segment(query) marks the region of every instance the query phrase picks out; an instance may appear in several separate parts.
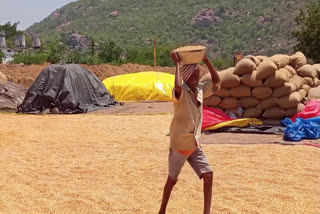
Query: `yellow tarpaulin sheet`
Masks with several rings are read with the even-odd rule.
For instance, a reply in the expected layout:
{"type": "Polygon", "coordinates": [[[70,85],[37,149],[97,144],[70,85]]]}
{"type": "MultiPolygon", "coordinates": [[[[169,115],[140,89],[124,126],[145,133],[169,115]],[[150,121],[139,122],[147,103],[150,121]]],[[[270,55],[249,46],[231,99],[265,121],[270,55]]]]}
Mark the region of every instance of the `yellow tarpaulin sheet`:
{"type": "Polygon", "coordinates": [[[160,72],[151,71],[142,72],[129,74],[120,75],[112,77],[106,78],[103,83],[110,94],[114,96],[115,100],[122,102],[126,102],[149,101],[172,101],[172,92],[174,85],[174,75],[166,73],[160,72]]]}
{"type": "Polygon", "coordinates": [[[253,118],[243,118],[241,119],[237,119],[220,123],[209,127],[204,130],[213,130],[228,126],[245,127],[243,126],[254,125],[262,125],[263,123],[263,122],[257,119],[253,118]]]}

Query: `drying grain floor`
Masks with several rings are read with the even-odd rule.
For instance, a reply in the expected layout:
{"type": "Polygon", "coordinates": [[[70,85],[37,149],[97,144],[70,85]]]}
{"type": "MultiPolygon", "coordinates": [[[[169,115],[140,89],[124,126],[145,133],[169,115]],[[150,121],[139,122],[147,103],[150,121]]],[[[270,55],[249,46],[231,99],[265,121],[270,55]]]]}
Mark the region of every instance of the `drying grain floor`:
{"type": "MultiPolygon", "coordinates": [[[[0,113],[0,213],[107,213],[114,214],[137,213],[157,213],[161,201],[162,191],[167,175],[167,160],[169,140],[167,136],[172,115],[115,115],[101,114],[57,115],[27,115],[0,113]]],[[[319,214],[320,210],[320,149],[312,146],[288,146],[272,144],[236,145],[227,145],[205,144],[203,148],[214,170],[212,213],[252,214],[256,213],[273,214],[319,214]]],[[[203,198],[201,182],[187,163],[174,190],[167,210],[169,214],[193,214],[202,213],[203,198]]],[[[237,134],[224,134],[224,138],[237,139],[237,134]]],[[[249,142],[253,135],[248,135],[249,142]]]]}

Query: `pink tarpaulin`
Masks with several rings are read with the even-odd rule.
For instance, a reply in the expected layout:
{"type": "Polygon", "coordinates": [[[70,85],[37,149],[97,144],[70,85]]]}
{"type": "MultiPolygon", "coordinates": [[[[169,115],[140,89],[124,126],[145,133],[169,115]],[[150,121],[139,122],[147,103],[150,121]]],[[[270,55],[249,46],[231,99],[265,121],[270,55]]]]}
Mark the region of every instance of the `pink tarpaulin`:
{"type": "Polygon", "coordinates": [[[221,110],[212,107],[208,107],[204,106],[203,109],[203,115],[202,126],[202,130],[203,130],[213,125],[223,122],[230,121],[231,119],[230,117],[221,110]]]}
{"type": "Polygon", "coordinates": [[[295,121],[297,117],[305,119],[307,119],[315,117],[320,116],[320,100],[312,100],[308,102],[303,110],[292,117],[291,118],[292,122],[296,122],[295,121]]]}

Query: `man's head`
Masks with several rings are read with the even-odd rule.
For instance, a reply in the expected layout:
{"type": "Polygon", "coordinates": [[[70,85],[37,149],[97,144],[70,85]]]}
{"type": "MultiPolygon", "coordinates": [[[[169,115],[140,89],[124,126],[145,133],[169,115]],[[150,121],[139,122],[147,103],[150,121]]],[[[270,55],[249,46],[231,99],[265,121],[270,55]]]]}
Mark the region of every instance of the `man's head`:
{"type": "Polygon", "coordinates": [[[198,65],[196,64],[188,64],[190,65],[185,65],[181,67],[181,76],[184,82],[188,85],[191,90],[193,90],[198,86],[199,80],[200,71],[198,65]]]}

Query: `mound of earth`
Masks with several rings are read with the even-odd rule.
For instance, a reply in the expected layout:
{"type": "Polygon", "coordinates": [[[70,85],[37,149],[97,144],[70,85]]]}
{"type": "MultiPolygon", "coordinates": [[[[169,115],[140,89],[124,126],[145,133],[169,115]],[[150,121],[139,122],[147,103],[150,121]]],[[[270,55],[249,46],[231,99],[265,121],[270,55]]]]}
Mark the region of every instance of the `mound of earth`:
{"type": "MultiPolygon", "coordinates": [[[[161,67],[157,66],[156,69],[150,66],[146,65],[133,64],[129,63],[130,64],[124,64],[120,66],[106,64],[87,66],[89,65],[81,65],[98,76],[100,80],[104,80],[105,78],[117,75],[140,72],[141,71],[151,71],[156,70],[156,71],[169,73],[174,74],[175,72],[175,67],[161,67]]],[[[33,65],[9,64],[0,64],[0,71],[4,73],[10,82],[21,84],[23,87],[28,88],[30,87],[35,79],[43,69],[50,65],[49,63],[41,65],[33,65]]],[[[204,75],[207,71],[205,66],[201,66],[201,71],[200,76],[204,75]]]]}

